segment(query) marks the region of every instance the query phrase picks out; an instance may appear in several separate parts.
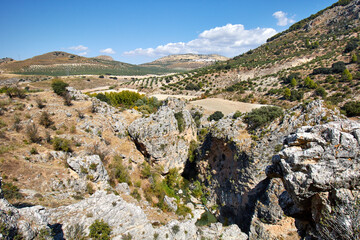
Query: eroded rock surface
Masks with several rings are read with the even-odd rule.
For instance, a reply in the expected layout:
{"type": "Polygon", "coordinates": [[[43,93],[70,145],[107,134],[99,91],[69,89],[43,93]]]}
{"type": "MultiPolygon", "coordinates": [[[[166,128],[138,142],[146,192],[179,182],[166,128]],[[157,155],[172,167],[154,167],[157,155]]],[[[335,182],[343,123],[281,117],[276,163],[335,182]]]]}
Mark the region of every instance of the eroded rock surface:
{"type": "Polygon", "coordinates": [[[169,169],[177,167],[181,170],[184,168],[188,155],[189,145],[191,141],[196,139],[196,127],[189,111],[185,109],[185,103],[179,99],[173,98],[168,98],[163,106],[155,113],[146,118],[141,118],[136,120],[128,127],[128,131],[131,137],[135,142],[139,150],[152,162],[163,166],[165,174],[169,169]]]}
{"type": "Polygon", "coordinates": [[[309,236],[339,239],[347,239],[346,236],[355,236],[360,212],[357,200],[360,186],[360,150],[359,141],[360,123],[348,120],[342,120],[321,125],[301,127],[294,133],[286,137],[284,149],[277,155],[273,157],[273,165],[267,168],[267,174],[271,177],[281,177],[288,194],[283,195],[279,200],[288,215],[293,216],[299,221],[298,225],[305,235],[309,236]]]}

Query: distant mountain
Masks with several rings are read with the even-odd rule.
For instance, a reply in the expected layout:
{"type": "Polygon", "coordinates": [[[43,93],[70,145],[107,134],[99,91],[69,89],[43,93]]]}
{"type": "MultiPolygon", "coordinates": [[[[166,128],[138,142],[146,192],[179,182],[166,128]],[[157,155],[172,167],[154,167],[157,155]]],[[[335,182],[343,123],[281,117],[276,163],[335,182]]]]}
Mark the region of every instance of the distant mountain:
{"type": "Polygon", "coordinates": [[[15,60],[14,59],[6,57],[7,58],[1,58],[0,60],[0,64],[5,63],[11,62],[15,60]]]}
{"type": "Polygon", "coordinates": [[[96,57],[95,58],[103,60],[114,61],[114,59],[110,56],[105,55],[101,55],[96,57]]]}
{"type": "Polygon", "coordinates": [[[4,72],[11,73],[33,75],[43,75],[58,76],[69,75],[92,74],[101,74],[124,75],[136,75],[157,74],[161,74],[171,72],[168,70],[163,68],[153,67],[139,66],[121,62],[113,61],[111,57],[106,56],[102,56],[94,58],[88,58],[60,51],[52,52],[30,58],[23,61],[9,61],[0,65],[0,69],[4,72]]]}
{"type": "Polygon", "coordinates": [[[201,54],[180,54],[178,55],[171,55],[164,57],[161,58],[149,63],[142,64],[141,66],[156,67],[160,67],[169,69],[190,70],[207,66],[214,64],[215,62],[224,61],[228,60],[229,58],[222,56],[214,54],[205,55],[201,54]]]}

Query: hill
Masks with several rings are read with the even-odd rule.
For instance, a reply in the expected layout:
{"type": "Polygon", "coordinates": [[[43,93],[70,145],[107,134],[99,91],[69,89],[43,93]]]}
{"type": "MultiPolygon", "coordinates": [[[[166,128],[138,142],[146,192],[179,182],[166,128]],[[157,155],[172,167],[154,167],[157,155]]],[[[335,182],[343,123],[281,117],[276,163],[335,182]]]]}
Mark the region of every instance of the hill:
{"type": "MultiPolygon", "coordinates": [[[[212,96],[247,102],[268,103],[285,106],[291,106],[305,99],[311,99],[322,98],[334,104],[342,104],[350,99],[359,99],[359,81],[360,77],[359,70],[359,30],[360,22],[358,16],[360,5],[359,0],[349,1],[342,0],[329,7],[293,25],[287,30],[272,37],[262,46],[226,61],[217,63],[213,65],[181,74],[156,79],[152,81],[160,84],[155,85],[162,93],[173,94],[193,94],[212,96]]],[[[144,80],[129,82],[129,86],[144,86],[144,80]]]]}
{"type": "Polygon", "coordinates": [[[31,75],[42,75],[61,76],[68,75],[91,74],[101,74],[124,75],[136,75],[157,74],[161,74],[169,72],[169,70],[155,67],[147,67],[134,65],[116,61],[114,61],[104,57],[88,58],[60,51],[55,51],[41,55],[22,61],[12,61],[1,65],[0,70],[7,73],[11,73],[31,75]]]}
{"type": "Polygon", "coordinates": [[[142,66],[155,67],[161,67],[169,69],[190,70],[207,66],[214,64],[215,62],[224,61],[228,60],[228,58],[226,57],[214,54],[205,55],[201,54],[179,54],[177,55],[171,55],[164,57],[161,58],[149,63],[142,64],[142,66]]]}

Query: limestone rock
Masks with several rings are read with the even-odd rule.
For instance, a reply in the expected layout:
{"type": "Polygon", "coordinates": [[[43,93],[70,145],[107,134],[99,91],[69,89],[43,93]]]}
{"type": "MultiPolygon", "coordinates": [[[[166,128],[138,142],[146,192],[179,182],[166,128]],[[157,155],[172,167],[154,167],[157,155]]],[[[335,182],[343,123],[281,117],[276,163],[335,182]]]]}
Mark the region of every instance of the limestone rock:
{"type": "MultiPolygon", "coordinates": [[[[347,214],[354,213],[354,207],[356,208],[355,198],[359,195],[360,181],[360,146],[357,138],[360,125],[358,122],[347,120],[334,121],[325,124],[313,126],[307,126],[300,128],[294,133],[286,137],[284,148],[278,155],[273,157],[273,165],[267,169],[268,176],[276,176],[281,177],[287,191],[288,195],[283,195],[280,199],[280,203],[285,209],[285,213],[295,217],[300,220],[304,219],[311,220],[307,225],[305,235],[312,236],[317,236],[323,234],[328,237],[337,238],[342,235],[336,229],[340,229],[331,223],[324,224],[324,221],[336,220],[340,222],[335,224],[341,224],[342,212],[347,210],[347,214]],[[315,226],[314,229],[308,226],[315,226]],[[277,174],[272,174],[275,170],[277,174]]],[[[355,224],[353,218],[349,218],[345,227],[347,234],[354,234],[354,229],[351,227],[355,224]]]]}
{"type": "Polygon", "coordinates": [[[173,98],[168,98],[165,103],[156,113],[152,114],[147,118],[141,118],[136,120],[129,126],[128,131],[131,137],[135,142],[138,148],[144,155],[146,157],[150,158],[150,161],[163,166],[165,174],[171,168],[178,167],[181,171],[183,168],[187,159],[190,141],[196,139],[196,127],[189,111],[185,109],[185,103],[179,99],[173,98]],[[182,126],[178,127],[178,122],[174,115],[177,113],[181,116],[182,126]]]}
{"type": "Polygon", "coordinates": [[[176,212],[177,208],[178,208],[176,203],[176,199],[172,197],[167,197],[169,196],[165,195],[164,200],[164,202],[172,211],[176,212]]]}
{"type": "Polygon", "coordinates": [[[91,175],[92,177],[91,176],[93,182],[106,182],[110,179],[109,178],[108,174],[99,156],[97,155],[90,155],[86,156],[83,156],[71,157],[67,159],[67,162],[71,169],[72,169],[81,176],[86,178],[86,176],[91,175]]]}

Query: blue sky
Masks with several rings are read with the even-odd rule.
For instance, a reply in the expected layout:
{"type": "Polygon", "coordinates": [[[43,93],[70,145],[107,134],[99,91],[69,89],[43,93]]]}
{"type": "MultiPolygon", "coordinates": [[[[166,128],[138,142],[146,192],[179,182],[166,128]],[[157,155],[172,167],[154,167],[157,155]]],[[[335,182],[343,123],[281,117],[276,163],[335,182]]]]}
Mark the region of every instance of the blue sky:
{"type": "Polygon", "coordinates": [[[11,57],[17,60],[21,60],[49,52],[59,50],[91,57],[105,54],[111,56],[116,60],[136,64],[153,60],[166,55],[189,52],[207,54],[214,53],[232,57],[238,55],[263,43],[269,36],[286,29],[295,21],[299,21],[336,2],[335,0],[324,0],[280,1],[254,0],[250,1],[232,0],[184,0],[180,1],[140,0],[127,1],[119,0],[85,0],[0,0],[0,57],[11,57]]]}

